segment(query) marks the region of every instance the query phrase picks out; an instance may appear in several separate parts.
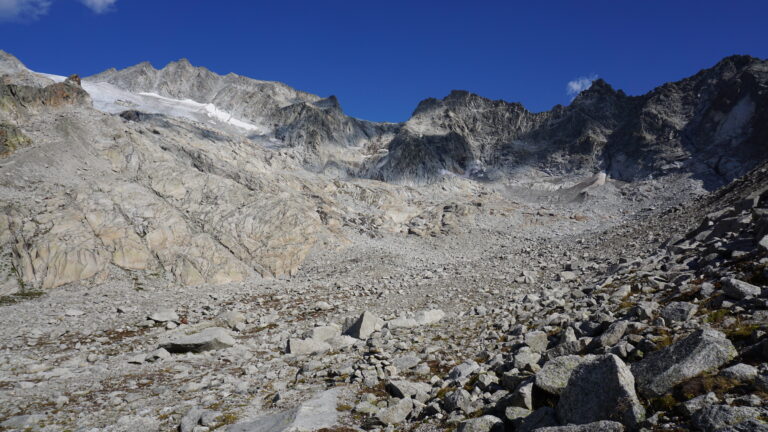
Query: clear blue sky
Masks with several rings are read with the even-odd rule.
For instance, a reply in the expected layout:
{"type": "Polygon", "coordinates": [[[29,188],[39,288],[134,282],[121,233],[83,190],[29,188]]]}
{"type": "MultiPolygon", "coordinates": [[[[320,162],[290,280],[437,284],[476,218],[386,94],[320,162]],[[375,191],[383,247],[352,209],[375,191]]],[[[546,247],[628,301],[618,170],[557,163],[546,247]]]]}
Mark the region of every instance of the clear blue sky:
{"type": "Polygon", "coordinates": [[[294,87],[324,96],[336,94],[346,112],[361,118],[384,121],[404,121],[423,97],[444,97],[451,89],[466,89],[486,97],[520,102],[533,111],[547,110],[557,103],[568,104],[567,83],[575,78],[596,75],[631,94],[643,93],[662,83],[688,76],[728,55],[739,53],[768,58],[768,1],[711,0],[501,1],[316,1],[76,0],[0,0],[0,48],[15,54],[32,69],[52,73],[89,75],[111,67],[125,67],[146,60],[158,67],[183,56],[218,73],[233,72],[259,79],[282,81],[294,87]]]}

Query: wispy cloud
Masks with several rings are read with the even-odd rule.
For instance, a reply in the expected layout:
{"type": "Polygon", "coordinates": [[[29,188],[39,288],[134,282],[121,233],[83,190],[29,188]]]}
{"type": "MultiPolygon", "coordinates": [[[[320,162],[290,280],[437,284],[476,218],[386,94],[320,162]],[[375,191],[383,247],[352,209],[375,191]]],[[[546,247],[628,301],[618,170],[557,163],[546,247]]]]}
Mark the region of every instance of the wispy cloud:
{"type": "Polygon", "coordinates": [[[41,16],[47,14],[51,4],[51,0],[0,0],[0,20],[5,21],[32,21],[37,19],[41,16]]]}
{"type": "Polygon", "coordinates": [[[95,12],[95,13],[100,14],[108,12],[112,9],[117,0],[80,0],[83,4],[95,12]]]}
{"type": "Polygon", "coordinates": [[[582,76],[568,82],[566,87],[566,91],[569,97],[573,100],[578,94],[587,89],[591,87],[593,81],[599,77],[595,74],[592,74],[588,76],[582,76]]]}

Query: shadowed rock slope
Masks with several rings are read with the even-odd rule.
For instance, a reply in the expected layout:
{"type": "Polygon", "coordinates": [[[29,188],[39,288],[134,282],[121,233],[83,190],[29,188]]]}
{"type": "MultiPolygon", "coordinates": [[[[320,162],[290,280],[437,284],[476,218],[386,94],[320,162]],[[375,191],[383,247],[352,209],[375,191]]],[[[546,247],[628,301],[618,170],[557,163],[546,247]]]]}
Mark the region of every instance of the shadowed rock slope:
{"type": "Polygon", "coordinates": [[[768,62],[747,56],[731,56],[712,67],[680,81],[665,84],[642,96],[629,96],[599,78],[568,106],[557,106],[548,112],[532,113],[520,104],[489,100],[464,91],[455,91],[442,100],[428,99],[421,102],[411,117],[389,145],[389,154],[369,162],[367,175],[387,181],[411,180],[430,181],[446,172],[480,178],[509,173],[522,167],[535,167],[546,172],[563,174],[604,170],[613,178],[629,181],[686,171],[703,181],[708,189],[713,189],[746,172],[765,157],[768,138],[768,62]]]}

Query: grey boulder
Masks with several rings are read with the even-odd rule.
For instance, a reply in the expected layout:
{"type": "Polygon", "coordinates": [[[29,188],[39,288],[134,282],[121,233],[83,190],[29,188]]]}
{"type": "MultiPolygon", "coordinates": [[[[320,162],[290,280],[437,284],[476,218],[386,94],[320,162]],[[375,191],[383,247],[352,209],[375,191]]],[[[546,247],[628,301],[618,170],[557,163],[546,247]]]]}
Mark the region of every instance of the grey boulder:
{"type": "Polygon", "coordinates": [[[635,381],[630,370],[619,357],[612,354],[599,357],[593,361],[577,366],[571,375],[568,385],[563,391],[556,408],[557,415],[562,423],[584,424],[605,420],[618,421],[631,428],[636,428],[644,419],[646,413],[635,392],[635,381]]]}
{"type": "Polygon", "coordinates": [[[599,421],[591,423],[579,425],[555,426],[536,429],[536,432],[625,432],[625,427],[621,423],[613,421],[599,421]]]}
{"type": "Polygon", "coordinates": [[[667,323],[680,322],[685,322],[694,316],[698,308],[695,304],[687,302],[671,302],[661,311],[661,315],[667,323]]]}
{"type": "Polygon", "coordinates": [[[373,333],[379,330],[383,327],[384,321],[370,311],[364,311],[361,315],[344,334],[360,339],[366,339],[373,333]]]}
{"type": "Polygon", "coordinates": [[[560,395],[566,387],[573,371],[577,366],[590,361],[594,361],[597,357],[593,355],[582,356],[574,355],[565,355],[553,359],[546,362],[541,370],[535,374],[535,385],[548,393],[560,395]]]}
{"type": "MultiPolygon", "coordinates": [[[[740,429],[754,431],[759,430],[750,426],[746,429],[738,428],[739,425],[753,421],[767,414],[766,410],[752,407],[742,407],[723,405],[710,405],[698,410],[692,417],[692,423],[698,430],[709,431],[721,430],[730,426],[737,426],[736,431],[740,429]]],[[[763,424],[764,430],[768,429],[763,424]]]]}
{"type": "Polygon", "coordinates": [[[641,361],[632,365],[632,369],[637,385],[638,392],[646,397],[658,397],[664,394],[675,386],[704,372],[719,368],[723,364],[733,359],[737,354],[736,350],[731,342],[721,332],[711,329],[701,329],[664,349],[650,354],[641,361]]]}
{"type": "Polygon", "coordinates": [[[504,425],[501,419],[491,415],[483,415],[483,416],[465,421],[459,424],[458,428],[458,432],[504,432],[504,425]]]}
{"type": "Polygon", "coordinates": [[[748,297],[759,297],[761,294],[761,288],[735,278],[723,278],[721,281],[723,286],[723,290],[726,296],[739,300],[748,297]]]}
{"type": "Polygon", "coordinates": [[[409,398],[403,398],[386,408],[383,408],[377,415],[378,420],[387,425],[392,425],[400,423],[406,420],[407,417],[413,409],[413,400],[409,398]]]}

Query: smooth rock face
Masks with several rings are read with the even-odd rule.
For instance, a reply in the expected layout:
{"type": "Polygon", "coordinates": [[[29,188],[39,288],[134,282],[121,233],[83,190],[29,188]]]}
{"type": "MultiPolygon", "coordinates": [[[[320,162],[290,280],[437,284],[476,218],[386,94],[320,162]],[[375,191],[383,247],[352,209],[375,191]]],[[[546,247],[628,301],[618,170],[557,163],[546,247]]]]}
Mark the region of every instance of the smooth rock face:
{"type": "Polygon", "coordinates": [[[575,368],[582,364],[593,361],[598,358],[593,355],[582,356],[574,355],[567,355],[555,358],[545,363],[542,369],[536,373],[535,383],[537,387],[550,393],[559,395],[567,386],[572,373],[575,368]]]}
{"type": "Polygon", "coordinates": [[[618,421],[631,428],[635,428],[645,418],[645,411],[635,392],[635,382],[631,372],[621,359],[614,355],[610,354],[598,358],[590,362],[579,365],[572,373],[568,384],[562,393],[556,409],[558,418],[564,423],[584,424],[604,420],[618,421]]]}
{"type": "Polygon", "coordinates": [[[737,353],[733,345],[721,332],[710,329],[703,329],[695,332],[683,339],[659,351],[649,354],[641,361],[632,365],[632,369],[637,385],[638,392],[647,397],[659,397],[671,389],[676,385],[707,371],[715,369],[734,358],[737,353]]]}
{"type": "Polygon", "coordinates": [[[170,353],[198,352],[222,349],[234,346],[236,342],[226,329],[218,327],[213,327],[205,329],[198,333],[187,336],[180,337],[169,342],[160,345],[170,353]]]}
{"type": "Polygon", "coordinates": [[[483,415],[483,416],[465,421],[459,424],[458,431],[461,432],[504,432],[504,426],[502,420],[492,415],[483,415]]]}

